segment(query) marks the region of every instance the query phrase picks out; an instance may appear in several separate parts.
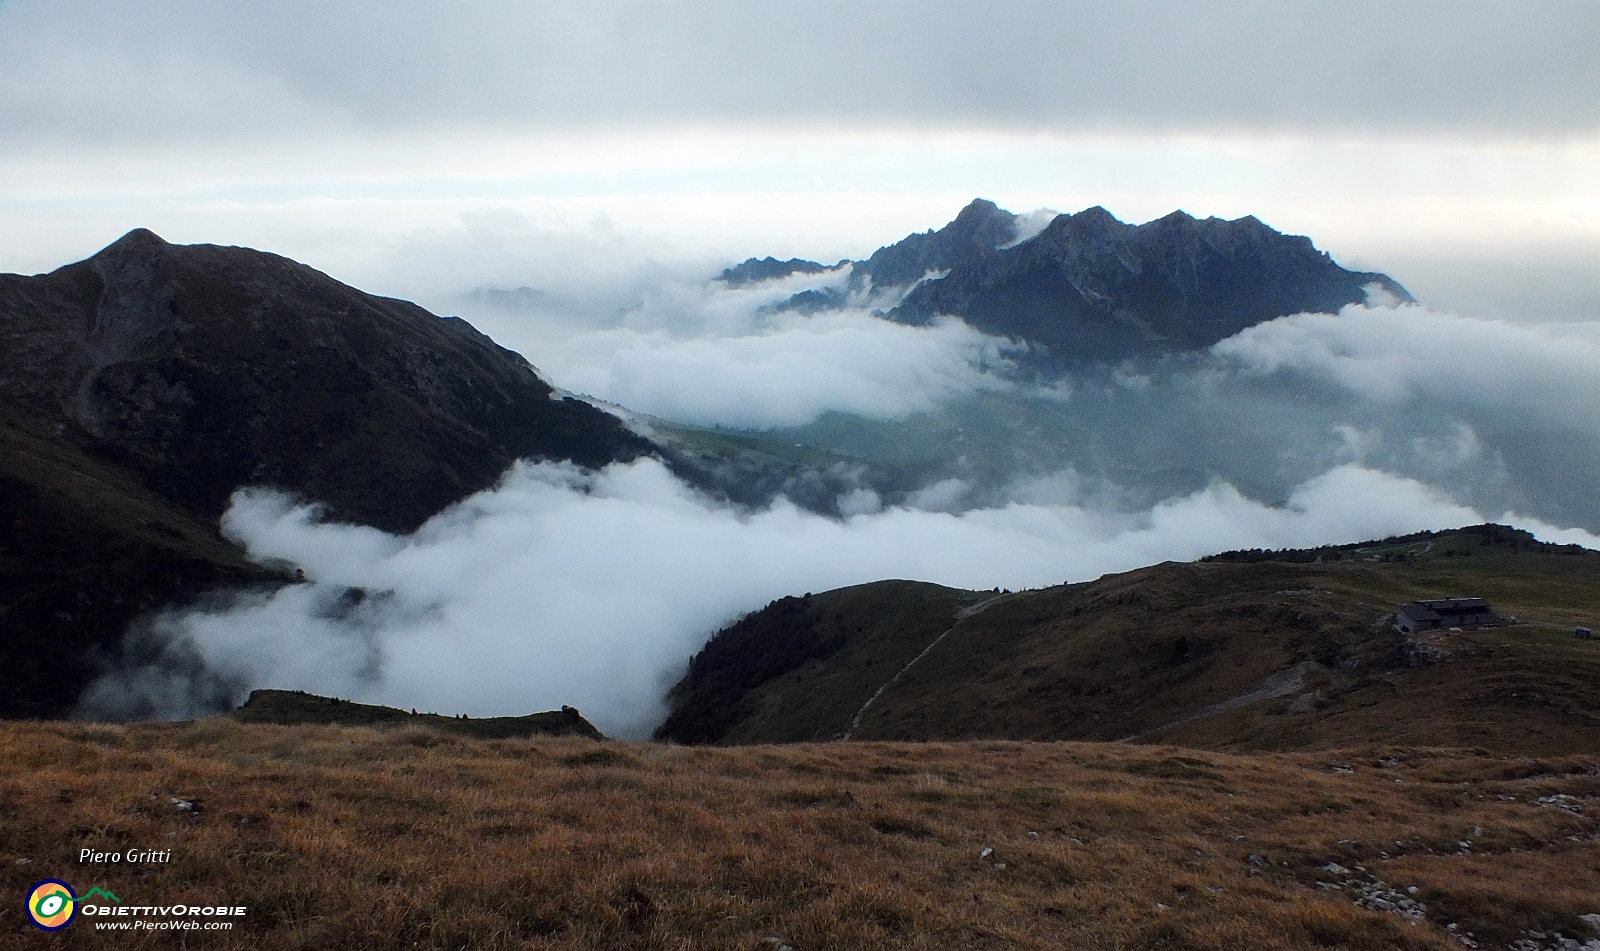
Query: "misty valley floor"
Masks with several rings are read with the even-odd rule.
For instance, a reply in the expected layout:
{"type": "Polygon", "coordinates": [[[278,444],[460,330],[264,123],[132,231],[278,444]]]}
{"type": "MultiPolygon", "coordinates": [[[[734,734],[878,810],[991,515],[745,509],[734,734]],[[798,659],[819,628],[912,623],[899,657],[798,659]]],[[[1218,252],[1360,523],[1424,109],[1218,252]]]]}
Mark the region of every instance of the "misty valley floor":
{"type": "MultiPolygon", "coordinates": [[[[1528,757],[1401,747],[1246,756],[1130,744],[990,742],[922,744],[850,743],[704,748],[560,738],[476,741],[425,729],[244,725],[221,718],[185,724],[0,723],[0,889],[17,896],[43,877],[109,890],[130,903],[237,902],[249,910],[233,933],[107,935],[82,916],[69,926],[71,946],[337,948],[1081,948],[1178,949],[1543,947],[1594,936],[1581,916],[1600,912],[1600,756],[1528,757]],[[81,850],[171,849],[166,865],[79,865],[81,850]]],[[[0,905],[0,947],[66,946],[33,930],[17,900],[0,905]]]]}

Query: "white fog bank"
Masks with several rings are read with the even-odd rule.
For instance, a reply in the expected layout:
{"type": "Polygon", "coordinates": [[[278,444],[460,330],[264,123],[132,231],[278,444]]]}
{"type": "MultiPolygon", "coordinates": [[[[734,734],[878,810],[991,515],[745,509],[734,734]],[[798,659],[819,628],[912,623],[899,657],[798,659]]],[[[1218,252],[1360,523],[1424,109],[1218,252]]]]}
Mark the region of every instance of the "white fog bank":
{"type": "MultiPolygon", "coordinates": [[[[645,737],[665,714],[663,696],[696,650],[721,626],[779,596],[889,578],[909,578],[968,588],[1043,586],[1231,549],[1305,547],[1483,522],[1485,517],[1421,483],[1354,464],[1336,467],[1296,487],[1282,508],[1261,504],[1224,483],[1135,512],[1022,502],[952,514],[900,508],[830,520],[781,501],[758,511],[740,511],[699,496],[657,462],[646,460],[590,473],[565,464],[517,464],[498,485],[439,514],[410,537],[318,521],[318,510],[274,493],[241,490],[224,520],[224,531],[258,559],[281,559],[303,568],[308,581],[268,595],[242,596],[225,606],[160,615],[141,637],[148,663],[110,675],[85,695],[85,715],[195,716],[210,698],[271,686],[450,714],[517,715],[573,704],[609,736],[645,737]]],[[[1600,537],[1568,529],[1552,539],[1600,548],[1600,537]]],[[[1549,538],[1550,525],[1525,524],[1549,538]]]]}

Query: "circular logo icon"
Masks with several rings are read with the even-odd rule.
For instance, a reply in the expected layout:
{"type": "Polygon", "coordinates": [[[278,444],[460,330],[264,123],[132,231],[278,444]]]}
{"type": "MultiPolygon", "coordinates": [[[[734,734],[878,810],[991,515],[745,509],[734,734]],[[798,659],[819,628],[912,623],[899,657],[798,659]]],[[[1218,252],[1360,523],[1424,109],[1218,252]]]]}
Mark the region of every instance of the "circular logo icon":
{"type": "Polygon", "coordinates": [[[27,902],[27,909],[30,920],[39,928],[49,931],[61,930],[70,923],[76,912],[76,896],[71,887],[64,882],[57,880],[44,880],[35,884],[30,891],[27,902]]]}

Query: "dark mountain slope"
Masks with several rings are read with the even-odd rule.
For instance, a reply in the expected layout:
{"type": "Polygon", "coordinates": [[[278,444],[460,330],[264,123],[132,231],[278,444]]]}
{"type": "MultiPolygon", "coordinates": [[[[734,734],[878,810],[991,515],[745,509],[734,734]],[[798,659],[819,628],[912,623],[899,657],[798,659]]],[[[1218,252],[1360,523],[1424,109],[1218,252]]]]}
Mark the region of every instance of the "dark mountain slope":
{"type": "Polygon", "coordinates": [[[580,401],[551,399],[552,390],[521,357],[498,346],[460,319],[437,317],[410,303],[367,295],[286,258],[242,248],[170,245],[146,230],[131,233],[88,260],[40,277],[0,276],[0,399],[36,414],[39,421],[99,457],[139,474],[150,489],[183,508],[215,517],[240,485],[271,485],[296,491],[329,504],[333,517],[395,530],[412,529],[449,503],[492,484],[516,458],[569,458],[587,466],[636,457],[653,448],[613,418],[580,401]]]}
{"type": "Polygon", "coordinates": [[[491,486],[517,457],[569,459],[591,466],[638,456],[655,448],[612,417],[580,401],[556,398],[530,365],[459,320],[438,318],[410,303],[367,295],[288,259],[243,248],[169,245],[148,231],[134,231],[90,259],[41,276],[0,275],[0,716],[62,716],[107,659],[120,655],[123,632],[138,615],[221,588],[283,584],[286,578],[247,563],[239,550],[219,537],[216,520],[242,485],[276,486],[328,504],[332,517],[404,532],[468,493],[491,486]]]}
{"type": "Polygon", "coordinates": [[[953,614],[983,597],[926,583],[887,580],[799,598],[785,597],[725,628],[693,658],[688,675],[672,690],[673,712],[657,734],[682,743],[828,741],[844,732],[860,703],[883,682],[883,677],[905,665],[938,634],[951,626],[953,614]],[[781,706],[770,686],[781,681],[794,687],[783,692],[781,706]],[[803,670],[812,671],[811,683],[806,685],[803,670]]]}
{"type": "MultiPolygon", "coordinates": [[[[1049,365],[1110,361],[1204,348],[1257,323],[1300,312],[1331,312],[1366,299],[1365,285],[1377,284],[1402,302],[1412,300],[1403,287],[1383,274],[1346,271],[1305,237],[1281,234],[1254,218],[1198,220],[1180,211],[1142,225],[1125,224],[1100,207],[1054,218],[1036,237],[1014,244],[1018,217],[978,198],[944,228],[910,236],[854,264],[849,290],[911,288],[885,316],[901,323],[925,324],[939,315],[953,315],[990,334],[1024,340],[1035,347],[1031,360],[1049,365]]],[[[744,281],[823,269],[811,262],[752,259],[724,273],[744,281]]],[[[849,292],[809,291],[795,297],[788,306],[805,311],[843,305],[849,292]]]]}
{"type": "Polygon", "coordinates": [[[70,710],[82,690],[118,651],[123,631],[136,616],[165,606],[188,603],[209,589],[280,585],[288,579],[247,562],[242,551],[218,537],[216,521],[178,508],[141,486],[133,474],[93,459],[63,440],[39,437],[7,410],[0,409],[0,717],[56,717],[70,710]]]}
{"type": "Polygon", "coordinates": [[[1523,532],[1485,526],[1305,553],[1242,553],[1193,564],[1163,564],[1080,584],[997,596],[920,585],[915,603],[967,607],[907,624],[905,581],[812,595],[809,610],[783,614],[781,601],[718,635],[691,664],[661,736],[684,741],[736,743],[841,737],[858,716],[851,738],[869,740],[1136,740],[1215,748],[1300,749],[1383,742],[1541,752],[1600,750],[1600,642],[1573,639],[1573,626],[1600,620],[1600,553],[1539,543],[1523,532]],[[1413,598],[1480,595],[1521,622],[1511,627],[1404,636],[1391,629],[1392,611],[1413,598]],[[752,685],[753,664],[729,665],[729,655],[757,659],[779,644],[814,640],[818,629],[843,631],[842,641],[752,685]],[[900,657],[930,648],[914,664],[867,668],[868,643],[895,638],[900,657]],[[736,705],[708,711],[698,710],[713,674],[722,683],[742,682],[736,705]],[[728,709],[734,714],[720,734],[693,734],[682,724],[706,724],[728,709]],[[768,641],[736,637],[758,630],[768,641]]]}

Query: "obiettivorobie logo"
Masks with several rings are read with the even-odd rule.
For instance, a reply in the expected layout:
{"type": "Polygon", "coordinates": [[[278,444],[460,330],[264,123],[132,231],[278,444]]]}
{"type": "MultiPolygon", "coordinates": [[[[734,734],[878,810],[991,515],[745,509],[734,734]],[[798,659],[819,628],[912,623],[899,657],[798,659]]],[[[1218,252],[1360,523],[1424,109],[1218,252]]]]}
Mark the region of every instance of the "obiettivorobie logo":
{"type": "Polygon", "coordinates": [[[82,896],[77,896],[71,886],[60,880],[47,879],[36,883],[29,892],[27,906],[28,918],[40,929],[57,932],[70,924],[81,910],[84,915],[106,918],[123,918],[131,916],[136,920],[96,921],[96,928],[119,930],[228,930],[234,925],[229,921],[176,920],[195,917],[234,917],[246,915],[246,906],[219,905],[205,906],[180,905],[164,906],[123,904],[119,897],[96,886],[82,896]],[[97,896],[114,904],[94,904],[89,902],[97,896]]]}
{"type": "Polygon", "coordinates": [[[82,897],[76,896],[70,885],[59,880],[47,880],[35,883],[28,896],[27,909],[30,920],[39,928],[49,931],[56,931],[66,927],[75,917],[78,903],[100,896],[120,904],[120,899],[113,894],[96,887],[82,897]]]}

